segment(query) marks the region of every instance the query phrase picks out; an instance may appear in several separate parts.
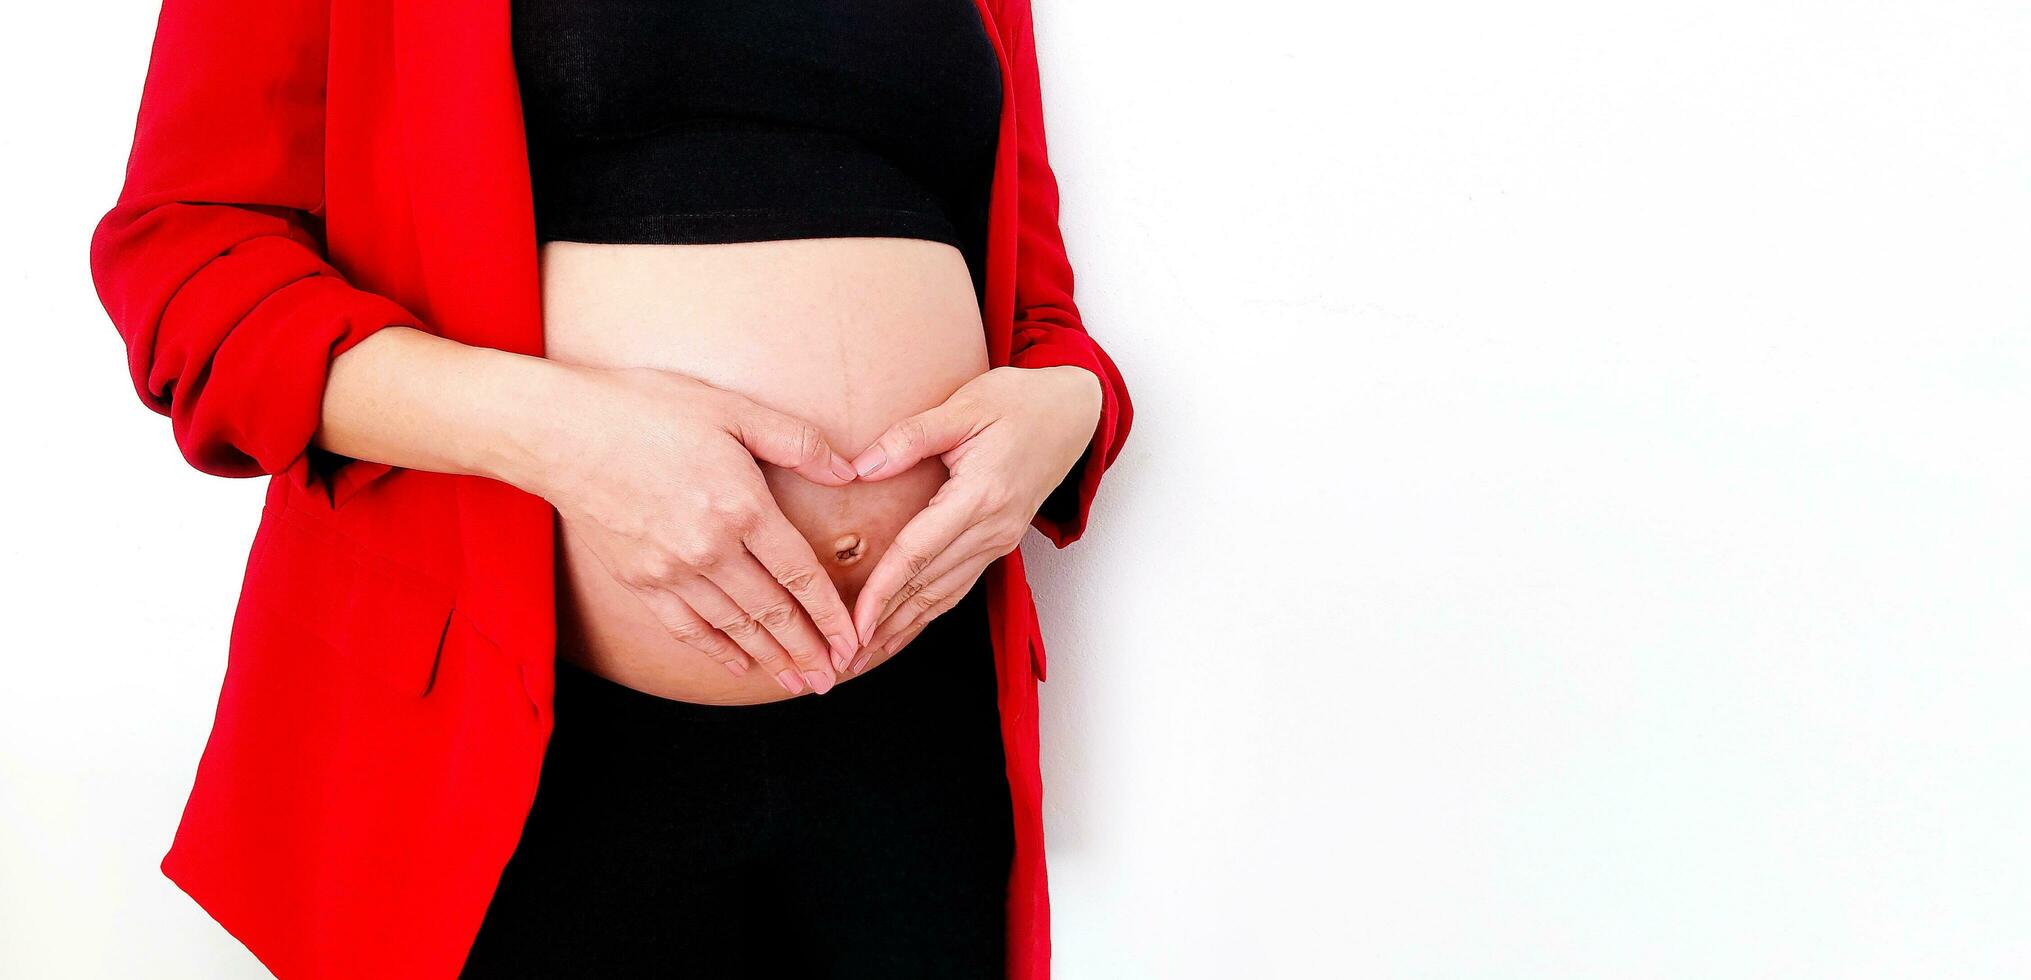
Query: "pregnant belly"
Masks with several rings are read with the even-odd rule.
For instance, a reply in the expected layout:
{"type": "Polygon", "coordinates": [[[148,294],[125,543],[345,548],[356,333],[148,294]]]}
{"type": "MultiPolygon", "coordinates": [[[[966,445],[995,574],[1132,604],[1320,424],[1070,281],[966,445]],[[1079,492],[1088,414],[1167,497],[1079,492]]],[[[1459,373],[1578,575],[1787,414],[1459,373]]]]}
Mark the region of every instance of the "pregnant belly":
{"type": "MultiPolygon", "coordinates": [[[[812,423],[849,459],[869,445],[893,422],[941,403],[967,381],[988,369],[984,335],[968,270],[958,252],[946,244],[911,239],[839,238],[707,245],[620,245],[550,242],[541,251],[546,356],[592,366],[657,368],[696,377],[812,423]]],[[[639,600],[610,577],[572,524],[558,518],[559,655],[609,679],[659,696],[706,703],[747,704],[789,697],[764,671],[736,678],[708,657],[670,637],[639,600]]],[[[944,467],[934,459],[887,481],[826,488],[764,463],[760,467],[785,516],[805,536],[850,610],[862,584],[899,529],[926,504],[946,478],[944,467]]]]}

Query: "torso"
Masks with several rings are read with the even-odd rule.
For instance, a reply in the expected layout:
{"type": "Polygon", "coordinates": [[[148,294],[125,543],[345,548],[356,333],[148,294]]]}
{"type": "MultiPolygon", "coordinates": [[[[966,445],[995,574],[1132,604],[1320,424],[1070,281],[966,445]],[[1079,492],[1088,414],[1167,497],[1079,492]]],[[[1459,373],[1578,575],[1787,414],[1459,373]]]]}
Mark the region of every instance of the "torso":
{"type": "MultiPolygon", "coordinates": [[[[596,366],[657,368],[691,375],[815,424],[849,459],[901,418],[937,405],[988,366],[980,309],[988,192],[1001,109],[1001,68],[973,0],[790,0],[762,5],[735,0],[514,0],[512,21],[535,192],[547,356],[596,366]]],[[[666,634],[641,601],[611,578],[569,521],[559,520],[559,655],[609,679],[664,697],[712,703],[755,703],[790,696],[761,671],[738,677],[666,634]]],[[[946,478],[935,459],[899,477],[829,489],[763,465],[778,504],[828,569],[848,606],[894,535],[946,478]]]]}
{"type": "MultiPolygon", "coordinates": [[[[950,245],[913,239],[839,238],[709,245],[622,245],[555,242],[543,246],[541,267],[547,357],[595,366],[659,368],[696,377],[814,423],[844,455],[855,455],[895,421],[936,405],[988,366],[979,309],[964,260],[950,245]]],[[[663,697],[712,703],[759,703],[789,696],[759,671],[738,678],[666,633],[639,599],[617,583],[578,539],[570,522],[559,519],[559,654],[602,676],[663,697]]],[[[870,569],[904,522],[922,508],[946,477],[943,465],[931,459],[903,476],[827,489],[764,463],[762,467],[781,509],[812,545],[850,608],[870,569]],[[860,542],[860,554],[840,562],[835,546],[848,538],[860,542]]]]}

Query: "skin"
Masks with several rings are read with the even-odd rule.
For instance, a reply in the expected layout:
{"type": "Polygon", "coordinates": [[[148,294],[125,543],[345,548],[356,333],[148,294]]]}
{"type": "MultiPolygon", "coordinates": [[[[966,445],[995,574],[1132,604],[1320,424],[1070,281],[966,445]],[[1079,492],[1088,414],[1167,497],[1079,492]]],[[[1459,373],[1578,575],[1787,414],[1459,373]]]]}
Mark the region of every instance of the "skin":
{"type": "Polygon", "coordinates": [[[326,387],[317,445],[350,457],[502,480],[542,497],[556,507],[560,570],[560,654],[606,677],[661,696],[716,704],[750,704],[825,690],[877,668],[965,595],[990,562],[1014,549],[1038,507],[1085,450],[1100,411],[1100,381],[1081,367],[986,369],[983,332],[964,263],[950,245],[906,239],[846,238],[711,245],[604,245],[546,242],[542,255],[546,358],[472,347],[404,327],[381,330],[336,359],[326,387]]]}

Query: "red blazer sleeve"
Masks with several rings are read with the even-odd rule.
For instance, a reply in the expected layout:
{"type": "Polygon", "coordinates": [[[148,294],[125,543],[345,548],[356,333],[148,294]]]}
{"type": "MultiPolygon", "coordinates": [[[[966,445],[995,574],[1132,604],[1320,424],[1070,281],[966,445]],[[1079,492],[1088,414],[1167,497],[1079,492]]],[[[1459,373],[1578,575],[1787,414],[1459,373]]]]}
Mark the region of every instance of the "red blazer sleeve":
{"type": "Polygon", "coordinates": [[[91,235],[90,265],[98,295],[126,345],[130,372],[141,401],[170,418],[177,443],[187,460],[200,471],[229,476],[282,474],[308,489],[323,486],[335,504],[392,467],[311,449],[330,361],[380,328],[397,324],[423,328],[420,320],[388,297],[354,288],[327,259],[322,241],[324,98],[328,21],[326,4],[307,0],[166,0],[160,14],[121,193],[91,235]]]}
{"type": "Polygon", "coordinates": [[[1003,0],[1000,13],[1014,96],[1018,227],[1012,365],[1029,368],[1076,364],[1095,373],[1103,392],[1100,416],[1088,449],[1060,487],[1052,493],[1031,523],[1060,548],[1082,536],[1102,474],[1116,459],[1130,428],[1133,410],[1122,376],[1110,357],[1086,331],[1073,298],[1073,275],[1059,227],[1059,191],[1048,160],[1030,1],[1003,0]]]}

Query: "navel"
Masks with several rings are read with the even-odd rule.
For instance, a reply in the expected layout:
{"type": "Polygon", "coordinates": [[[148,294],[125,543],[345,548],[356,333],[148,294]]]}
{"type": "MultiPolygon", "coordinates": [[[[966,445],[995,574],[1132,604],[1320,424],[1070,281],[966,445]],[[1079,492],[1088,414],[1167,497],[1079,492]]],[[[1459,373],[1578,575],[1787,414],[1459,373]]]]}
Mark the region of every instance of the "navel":
{"type": "Polygon", "coordinates": [[[833,560],[837,565],[848,566],[858,561],[865,554],[865,541],[857,534],[850,533],[841,536],[834,541],[832,548],[833,560]]]}

